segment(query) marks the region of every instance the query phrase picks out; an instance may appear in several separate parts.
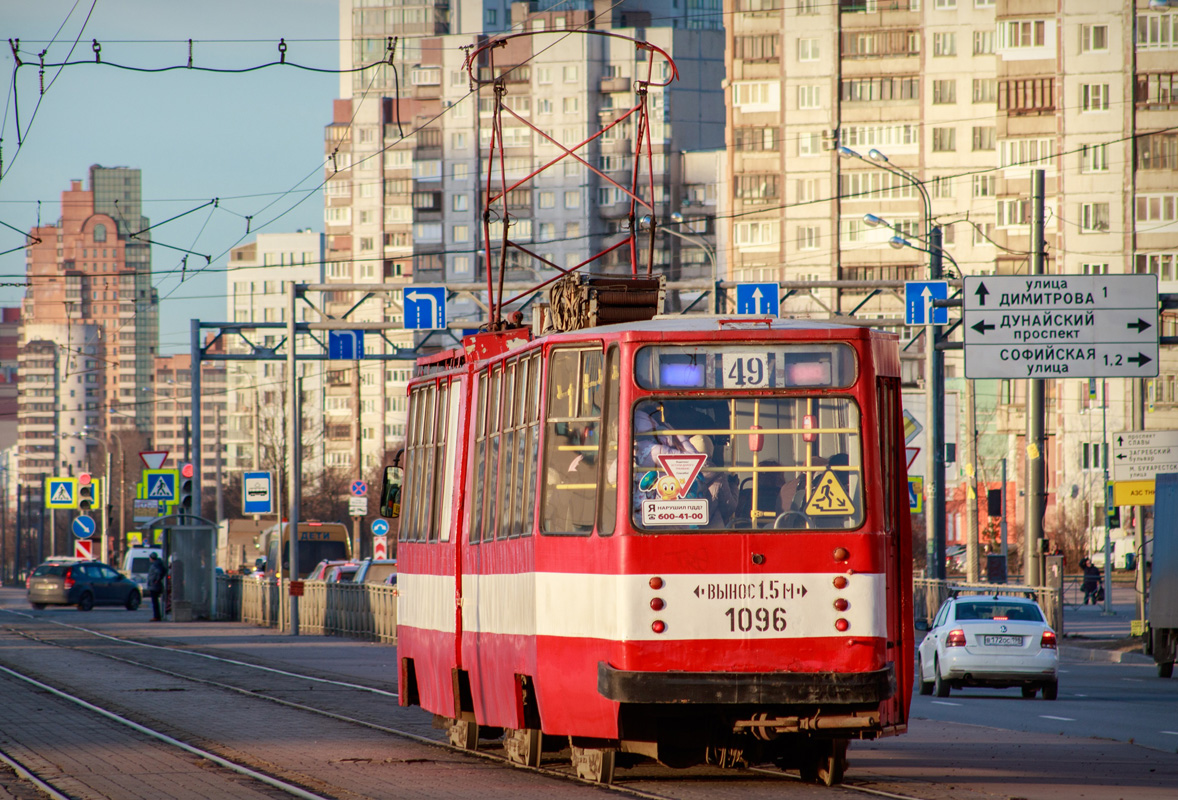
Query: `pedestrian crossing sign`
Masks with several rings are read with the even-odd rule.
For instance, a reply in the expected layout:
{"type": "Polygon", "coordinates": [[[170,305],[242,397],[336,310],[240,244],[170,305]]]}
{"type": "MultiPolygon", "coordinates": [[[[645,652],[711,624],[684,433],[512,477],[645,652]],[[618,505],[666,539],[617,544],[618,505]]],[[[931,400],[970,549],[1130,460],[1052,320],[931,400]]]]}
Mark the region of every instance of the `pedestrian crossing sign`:
{"type": "Polygon", "coordinates": [[[851,515],[854,511],[854,507],[846,492],[835,476],[833,471],[827,469],[823,474],[814,492],[806,506],[805,512],[808,516],[823,515],[851,515]]]}
{"type": "Polygon", "coordinates": [[[44,491],[45,509],[72,509],[77,508],[78,492],[77,478],[71,477],[47,477],[44,491]]]}
{"type": "Polygon", "coordinates": [[[174,503],[177,497],[178,471],[174,469],[162,469],[158,470],[145,470],[143,474],[143,483],[145,491],[145,499],[158,501],[164,503],[174,503]]]}

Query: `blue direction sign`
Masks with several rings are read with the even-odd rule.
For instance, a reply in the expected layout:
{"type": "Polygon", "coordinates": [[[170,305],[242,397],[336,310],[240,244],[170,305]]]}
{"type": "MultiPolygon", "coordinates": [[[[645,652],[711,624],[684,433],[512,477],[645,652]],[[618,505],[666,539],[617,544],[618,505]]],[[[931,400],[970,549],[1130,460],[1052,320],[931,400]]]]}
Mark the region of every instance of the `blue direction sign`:
{"type": "Polygon", "coordinates": [[[71,525],[72,531],[77,538],[82,539],[87,539],[92,537],[95,533],[97,528],[97,524],[93,518],[87,515],[80,515],[74,519],[71,525]]]}
{"type": "Polygon", "coordinates": [[[328,331],[328,359],[355,360],[364,358],[364,331],[354,330],[352,331],[328,331]]]}
{"type": "Polygon", "coordinates": [[[910,281],[905,283],[905,292],[906,324],[913,325],[927,324],[925,308],[932,307],[932,319],[933,324],[948,324],[949,319],[948,308],[931,306],[931,302],[935,300],[946,300],[948,296],[948,285],[946,281],[910,281]]]}
{"type": "Polygon", "coordinates": [[[404,291],[404,329],[419,330],[444,329],[447,321],[446,304],[446,287],[415,286],[404,291]]]}
{"type": "Polygon", "coordinates": [[[273,504],[272,473],[268,471],[246,471],[243,475],[243,514],[274,514],[273,504]]]}
{"type": "Polygon", "coordinates": [[[386,536],[389,532],[390,526],[388,520],[381,518],[376,518],[371,524],[371,531],[374,536],[386,536]]]}
{"type": "Polygon", "coordinates": [[[780,286],[776,283],[756,283],[754,284],[738,284],[736,288],[736,314],[779,316],[779,300],[780,286]]]}

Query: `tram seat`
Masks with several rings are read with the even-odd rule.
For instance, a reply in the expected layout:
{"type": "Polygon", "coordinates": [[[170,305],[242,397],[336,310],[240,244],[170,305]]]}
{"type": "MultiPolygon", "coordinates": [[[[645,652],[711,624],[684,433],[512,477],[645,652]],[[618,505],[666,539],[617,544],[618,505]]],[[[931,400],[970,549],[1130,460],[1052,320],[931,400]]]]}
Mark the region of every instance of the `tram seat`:
{"type": "MultiPolygon", "coordinates": [[[[741,481],[737,499],[735,522],[737,527],[752,527],[752,511],[753,496],[752,485],[753,477],[747,477],[741,481]]],[[[766,525],[771,526],[774,518],[778,512],[779,490],[771,485],[767,485],[763,482],[758,488],[757,509],[766,515],[757,518],[766,525]]]]}

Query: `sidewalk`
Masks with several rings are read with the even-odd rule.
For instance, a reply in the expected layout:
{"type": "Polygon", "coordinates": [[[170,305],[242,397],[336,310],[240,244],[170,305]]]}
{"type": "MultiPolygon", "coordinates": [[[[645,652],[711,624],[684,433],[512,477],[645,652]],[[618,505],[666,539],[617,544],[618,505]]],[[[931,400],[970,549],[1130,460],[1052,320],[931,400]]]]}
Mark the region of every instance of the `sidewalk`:
{"type": "Polygon", "coordinates": [[[1131,635],[1131,624],[1137,617],[1135,588],[1131,585],[1113,584],[1111,596],[1111,613],[1105,613],[1103,603],[1095,606],[1070,603],[1065,603],[1063,615],[1063,634],[1061,642],[1061,653],[1077,659],[1113,663],[1153,663],[1153,658],[1142,653],[1140,645],[1132,645],[1126,641],[1131,635]]]}

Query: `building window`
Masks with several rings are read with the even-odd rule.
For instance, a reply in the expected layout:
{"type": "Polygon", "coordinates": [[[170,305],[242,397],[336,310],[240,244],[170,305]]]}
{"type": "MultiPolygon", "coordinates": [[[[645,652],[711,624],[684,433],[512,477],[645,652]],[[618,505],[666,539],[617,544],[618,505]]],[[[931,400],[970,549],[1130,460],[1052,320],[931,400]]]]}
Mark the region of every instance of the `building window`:
{"type": "Polygon", "coordinates": [[[749,220],[736,223],[733,228],[734,236],[734,244],[738,246],[776,246],[778,242],[778,236],[779,222],[775,220],[749,220]]]}
{"type": "Polygon", "coordinates": [[[1108,26],[1104,24],[1097,25],[1091,24],[1082,24],[1080,31],[1080,53],[1108,51],[1108,26]]]}
{"type": "Polygon", "coordinates": [[[956,47],[956,33],[951,32],[945,33],[934,33],[933,38],[933,53],[934,57],[941,57],[954,56],[957,54],[956,47]]]}
{"type": "Polygon", "coordinates": [[[889,30],[846,31],[840,37],[842,57],[848,59],[858,59],[894,56],[902,57],[919,55],[921,38],[919,31],[911,29],[893,29],[889,30]]]}
{"type": "Polygon", "coordinates": [[[810,62],[819,60],[820,54],[819,38],[800,38],[798,41],[798,60],[801,62],[810,62]]]}
{"type": "Polygon", "coordinates": [[[760,152],[777,151],[778,147],[778,141],[777,128],[771,127],[735,127],[735,149],[739,151],[760,152]]]}
{"type": "Polygon", "coordinates": [[[1104,172],[1108,170],[1108,165],[1107,144],[1097,144],[1093,145],[1082,145],[1080,156],[1082,173],[1104,172]]]}
{"type": "Polygon", "coordinates": [[[465,194],[454,194],[452,197],[452,210],[458,212],[463,212],[468,210],[469,206],[469,197],[465,194]]]}
{"type": "Polygon", "coordinates": [[[934,8],[937,10],[952,10],[957,8],[957,0],[934,0],[934,8]]]}
{"type": "Polygon", "coordinates": [[[1107,111],[1109,107],[1109,84],[1081,84],[1081,110],[1085,112],[1096,111],[1107,111]]]}
{"type": "Polygon", "coordinates": [[[951,104],[956,103],[956,80],[933,80],[933,104],[951,104]]]}
{"type": "Polygon", "coordinates": [[[1103,470],[1107,462],[1107,452],[1108,448],[1107,443],[1099,442],[1084,442],[1082,445],[1082,463],[1081,465],[1084,470],[1103,470]]]}
{"type": "Polygon", "coordinates": [[[1161,13],[1151,11],[1145,14],[1141,14],[1136,17],[1136,44],[1138,50],[1165,49],[1172,49],[1178,47],[1178,13],[1171,12],[1161,13]]]}
{"type": "Polygon", "coordinates": [[[1033,78],[1001,81],[998,98],[998,108],[1013,114],[1038,113],[1055,110],[1054,95],[1054,78],[1033,78]]]}
{"type": "Polygon", "coordinates": [[[817,200],[819,183],[818,179],[800,179],[795,182],[797,197],[797,202],[802,203],[812,202],[817,200]]]}
{"type": "Polygon", "coordinates": [[[106,242],[106,225],[99,223],[94,226],[93,231],[93,241],[97,243],[106,242]]]}
{"type": "Polygon", "coordinates": [[[955,128],[939,128],[933,128],[932,135],[932,148],[933,152],[954,152],[956,148],[955,141],[955,128]]]}
{"type": "Polygon", "coordinates": [[[991,197],[995,195],[996,191],[996,176],[992,174],[972,175],[972,197],[991,197]]]}
{"type": "Polygon", "coordinates": [[[562,70],[563,81],[566,83],[576,83],[579,79],[579,70],[577,65],[565,65],[562,70]]]}
{"type": "Polygon", "coordinates": [[[979,151],[992,151],[996,149],[996,128],[993,126],[974,126],[972,129],[972,150],[976,152],[979,151]]]}
{"type": "Polygon", "coordinates": [[[998,23],[998,45],[1000,49],[1012,49],[1042,47],[1046,47],[1046,20],[1011,20],[998,23]]]}
{"type": "Polygon", "coordinates": [[[1138,223],[1159,222],[1175,222],[1178,218],[1175,213],[1178,200],[1178,195],[1172,194],[1137,195],[1135,206],[1135,218],[1138,223]]]}
{"type": "Polygon", "coordinates": [[[820,155],[821,151],[820,134],[816,132],[810,133],[802,133],[798,135],[798,156],[815,156],[820,155]]]}
{"type": "Polygon", "coordinates": [[[770,111],[777,112],[780,107],[780,83],[768,81],[741,81],[733,84],[733,106],[744,112],[770,111]]]}
{"type": "Polygon", "coordinates": [[[884,76],[867,78],[845,79],[841,81],[841,99],[845,102],[863,102],[887,100],[914,100],[920,97],[920,78],[915,76],[884,76]]]}
{"type": "Polygon", "coordinates": [[[565,209],[575,209],[580,208],[580,203],[581,195],[580,190],[570,190],[564,192],[564,196],[563,200],[565,209]]]}
{"type": "Polygon", "coordinates": [[[452,227],[452,233],[453,241],[463,243],[470,241],[470,229],[468,225],[456,225],[452,227]]]}
{"type": "Polygon", "coordinates": [[[820,86],[816,85],[798,86],[798,105],[799,109],[817,109],[821,107],[820,100],[820,86]]]}
{"type": "Polygon", "coordinates": [[[972,103],[990,103],[996,101],[997,93],[997,83],[996,79],[972,79],[972,103]]]}
{"type": "Polygon", "coordinates": [[[1109,267],[1108,263],[1084,263],[1082,266],[1082,274],[1089,275],[1105,275],[1109,274],[1109,267]]]}
{"type": "Polygon", "coordinates": [[[1173,281],[1178,280],[1178,253],[1171,252],[1167,253],[1135,253],[1135,273],[1140,274],[1150,274],[1157,275],[1160,281],[1173,281]]]}
{"type": "Polygon", "coordinates": [[[734,58],[750,61],[779,61],[779,52],[780,36],[776,34],[760,34],[762,35],[738,36],[734,37],[734,58]]]}
{"type": "Polygon", "coordinates": [[[820,228],[817,226],[800,226],[797,230],[797,245],[800,250],[815,250],[819,248],[820,244],[820,228]]]}
{"type": "Polygon", "coordinates": [[[943,199],[952,198],[954,195],[954,182],[956,178],[949,176],[942,176],[933,178],[931,194],[933,198],[943,199]]]}
{"type": "Polygon", "coordinates": [[[973,55],[991,55],[995,53],[995,35],[993,30],[986,30],[982,31],[975,31],[973,35],[973,55]]]}
{"type": "Polygon", "coordinates": [[[994,227],[993,223],[982,223],[971,222],[972,236],[972,242],[973,246],[993,246],[992,235],[994,227]]]}
{"type": "Polygon", "coordinates": [[[1110,203],[1085,203],[1080,206],[1081,216],[1080,227],[1081,233],[1108,232],[1110,225],[1110,203]]]}
{"type": "Polygon", "coordinates": [[[997,227],[1002,228],[1022,226],[1029,224],[1029,216],[1030,202],[1025,199],[1012,198],[998,200],[996,205],[997,217],[997,227]]]}
{"type": "Polygon", "coordinates": [[[736,197],[750,204],[763,203],[775,199],[779,196],[779,176],[774,174],[746,174],[737,176],[736,197]]]}
{"type": "Polygon", "coordinates": [[[1136,141],[1136,169],[1141,170],[1178,170],[1178,134],[1170,133],[1160,133],[1140,137],[1136,141]]]}
{"type": "Polygon", "coordinates": [[[1054,141],[1048,137],[1038,139],[1009,139],[999,142],[999,166],[1003,168],[1012,167],[1038,166],[1051,167],[1054,149],[1054,141]]]}
{"type": "Polygon", "coordinates": [[[1136,78],[1135,101],[1138,106],[1158,107],[1178,105],[1178,73],[1155,73],[1151,74],[1138,74],[1136,78]]]}
{"type": "Polygon", "coordinates": [[[415,86],[437,86],[441,85],[442,72],[440,68],[434,67],[416,67],[411,72],[411,83],[415,86]]]}

